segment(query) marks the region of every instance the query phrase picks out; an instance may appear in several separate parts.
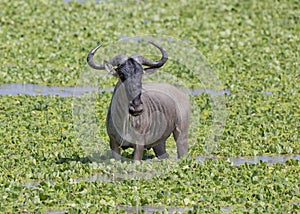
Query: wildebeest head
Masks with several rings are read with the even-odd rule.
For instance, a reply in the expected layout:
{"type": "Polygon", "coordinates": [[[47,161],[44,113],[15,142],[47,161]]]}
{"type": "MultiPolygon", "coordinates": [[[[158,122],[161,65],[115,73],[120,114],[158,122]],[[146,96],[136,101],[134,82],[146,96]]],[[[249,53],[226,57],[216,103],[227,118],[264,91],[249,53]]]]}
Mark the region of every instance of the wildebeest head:
{"type": "Polygon", "coordinates": [[[140,64],[132,58],[130,58],[126,60],[120,65],[115,70],[119,78],[124,86],[129,102],[129,113],[135,116],[140,114],[141,112],[142,114],[143,108],[141,99],[142,85],[142,81],[143,69],[141,64],[140,64]]]}
{"type": "Polygon", "coordinates": [[[131,55],[130,57],[123,55],[118,55],[114,57],[108,62],[105,61],[104,64],[96,64],[93,60],[93,56],[97,50],[102,46],[100,44],[95,48],[88,54],[87,61],[90,66],[95,69],[102,70],[106,69],[106,70],[119,78],[122,83],[124,87],[129,101],[128,105],[129,113],[134,116],[140,115],[143,111],[143,107],[141,99],[142,87],[142,76],[144,73],[148,74],[153,72],[160,67],[164,65],[168,58],[167,52],[161,47],[152,42],[149,42],[160,50],[162,54],[162,58],[158,61],[154,62],[138,54],[131,55]],[[148,66],[144,69],[143,66],[148,66]],[[116,68],[113,67],[116,66],[116,68]]]}

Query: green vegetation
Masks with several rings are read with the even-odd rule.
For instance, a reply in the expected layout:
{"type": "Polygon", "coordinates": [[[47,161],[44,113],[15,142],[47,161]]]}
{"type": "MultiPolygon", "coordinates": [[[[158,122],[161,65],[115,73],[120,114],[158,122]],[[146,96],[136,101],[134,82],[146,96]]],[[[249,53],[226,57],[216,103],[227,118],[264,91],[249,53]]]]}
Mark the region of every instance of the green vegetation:
{"type": "MultiPolygon", "coordinates": [[[[125,1],[121,3],[106,1],[98,3],[92,1],[64,3],[60,1],[15,1],[1,0],[0,5],[0,84],[17,82],[53,85],[75,86],[80,74],[87,69],[85,60],[89,50],[99,42],[108,45],[123,36],[154,35],[165,35],[188,41],[201,51],[224,86],[232,92],[225,96],[228,115],[224,132],[213,155],[220,157],[289,154],[300,154],[300,62],[300,6],[298,1],[207,1],[125,1]]],[[[289,213],[300,209],[300,171],[299,160],[290,160],[285,164],[268,164],[261,162],[255,165],[245,164],[236,167],[225,159],[207,160],[202,163],[192,159],[184,159],[168,165],[168,160],[161,163],[163,174],[148,178],[119,178],[109,181],[87,179],[95,175],[110,175],[115,172],[113,166],[124,168],[132,167],[131,163],[119,163],[105,164],[90,161],[78,138],[72,113],[74,100],[70,98],[18,95],[18,96],[0,96],[0,213],[44,213],[51,210],[67,210],[71,213],[84,212],[125,213],[117,206],[192,207],[195,213],[209,212],[214,213],[222,212],[222,208],[230,208],[232,212],[269,213],[289,213]]],[[[210,129],[213,114],[208,94],[192,97],[200,118],[199,126],[192,130],[190,141],[197,145],[189,151],[192,156],[206,155],[203,147],[210,129]]],[[[104,123],[107,107],[111,93],[106,92],[97,96],[96,113],[100,128],[97,134],[108,143],[104,123]]],[[[197,83],[192,75],[183,75],[184,68],[176,70],[171,63],[165,71],[189,81],[192,86],[197,83]]],[[[156,167],[155,161],[142,163],[148,167],[156,167]]],[[[112,86],[115,80],[109,77],[105,84],[112,86]]]]}

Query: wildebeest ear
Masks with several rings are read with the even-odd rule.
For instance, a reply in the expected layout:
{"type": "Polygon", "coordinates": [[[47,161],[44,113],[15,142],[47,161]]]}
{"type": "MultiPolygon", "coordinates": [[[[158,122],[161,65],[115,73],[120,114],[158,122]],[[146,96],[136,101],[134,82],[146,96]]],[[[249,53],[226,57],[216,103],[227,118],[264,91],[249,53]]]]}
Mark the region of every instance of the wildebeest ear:
{"type": "Polygon", "coordinates": [[[105,68],[108,72],[114,76],[117,76],[117,73],[112,64],[111,64],[106,61],[104,61],[105,68]]]}
{"type": "Polygon", "coordinates": [[[158,68],[147,68],[143,70],[143,73],[147,75],[147,74],[151,74],[157,71],[158,68]]]}

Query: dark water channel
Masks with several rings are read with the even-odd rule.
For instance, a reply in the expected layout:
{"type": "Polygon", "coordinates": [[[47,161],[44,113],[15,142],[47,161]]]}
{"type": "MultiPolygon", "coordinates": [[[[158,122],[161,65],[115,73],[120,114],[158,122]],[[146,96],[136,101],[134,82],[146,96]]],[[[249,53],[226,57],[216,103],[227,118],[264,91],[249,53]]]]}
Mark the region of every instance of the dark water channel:
{"type": "MultiPolygon", "coordinates": [[[[10,84],[0,85],[0,95],[14,95],[12,96],[21,95],[29,95],[34,96],[38,95],[47,96],[54,96],[67,97],[78,96],[83,94],[89,92],[97,90],[97,88],[93,87],[79,87],[57,86],[47,86],[31,84],[14,83],[10,84]]],[[[114,88],[109,88],[107,89],[101,89],[100,92],[103,91],[112,91],[113,89],[114,88]]]]}
{"type": "MultiPolygon", "coordinates": [[[[12,96],[21,95],[29,95],[34,96],[38,95],[47,96],[54,96],[67,97],[78,96],[88,92],[99,90],[99,92],[108,91],[113,91],[113,87],[106,88],[102,89],[98,89],[95,87],[79,87],[57,86],[47,86],[31,84],[13,83],[9,84],[0,85],[0,95],[14,95],[12,96]]],[[[187,93],[188,93],[194,96],[199,95],[204,93],[213,96],[225,95],[230,95],[230,91],[226,90],[216,91],[208,89],[202,89],[196,88],[194,89],[187,89],[187,93]]],[[[267,95],[272,94],[269,92],[263,92],[267,95]]]]}
{"type": "MultiPolygon", "coordinates": [[[[300,161],[300,154],[293,154],[289,155],[285,155],[269,156],[261,156],[243,157],[228,157],[223,159],[227,160],[232,163],[232,165],[238,166],[244,164],[256,164],[260,162],[265,162],[269,164],[285,163],[287,161],[291,159],[295,159],[299,161],[300,161]]],[[[202,156],[204,157],[196,157],[196,160],[202,162],[203,162],[207,159],[218,159],[220,158],[212,157],[206,157],[202,156]]]]}

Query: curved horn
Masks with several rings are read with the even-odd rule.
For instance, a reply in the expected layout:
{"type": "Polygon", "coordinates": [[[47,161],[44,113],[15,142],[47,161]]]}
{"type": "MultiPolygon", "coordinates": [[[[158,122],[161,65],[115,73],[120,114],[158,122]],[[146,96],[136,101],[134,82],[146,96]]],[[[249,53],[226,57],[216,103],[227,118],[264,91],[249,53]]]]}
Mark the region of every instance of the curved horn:
{"type": "MultiPolygon", "coordinates": [[[[166,50],[160,46],[150,41],[149,42],[149,43],[156,47],[161,51],[162,57],[159,61],[154,62],[148,59],[147,59],[140,55],[134,55],[134,58],[142,64],[142,65],[149,66],[149,67],[144,69],[146,73],[151,73],[155,71],[158,68],[164,65],[164,64],[168,59],[168,54],[166,50]]],[[[110,67],[110,71],[113,66],[114,66],[118,65],[128,59],[129,58],[125,55],[118,55],[112,58],[109,62],[110,63],[100,64],[96,64],[93,59],[93,57],[95,53],[102,45],[100,44],[93,49],[92,49],[88,55],[87,60],[88,64],[93,68],[99,70],[104,70],[109,67],[110,67]],[[106,64],[110,64],[109,66],[106,64]]]]}
{"type": "Polygon", "coordinates": [[[113,70],[113,66],[116,66],[120,64],[126,60],[129,58],[125,55],[120,54],[112,58],[109,62],[105,61],[104,64],[96,64],[93,59],[93,57],[96,52],[102,45],[100,44],[93,49],[92,49],[88,55],[87,60],[88,64],[93,68],[99,70],[105,70],[105,69],[110,72],[113,70]]]}
{"type": "Polygon", "coordinates": [[[140,56],[140,60],[142,65],[148,66],[150,67],[145,69],[146,71],[148,70],[152,70],[156,68],[158,68],[164,65],[164,64],[168,59],[168,54],[166,50],[162,47],[150,41],[149,42],[149,43],[156,47],[161,51],[162,57],[159,61],[153,62],[152,61],[147,59],[142,56],[140,56]]]}
{"type": "Polygon", "coordinates": [[[105,70],[105,64],[96,64],[93,59],[93,57],[95,53],[102,45],[100,43],[99,45],[95,47],[95,48],[90,51],[87,57],[87,62],[89,65],[90,66],[95,69],[100,70],[105,70]]]}

